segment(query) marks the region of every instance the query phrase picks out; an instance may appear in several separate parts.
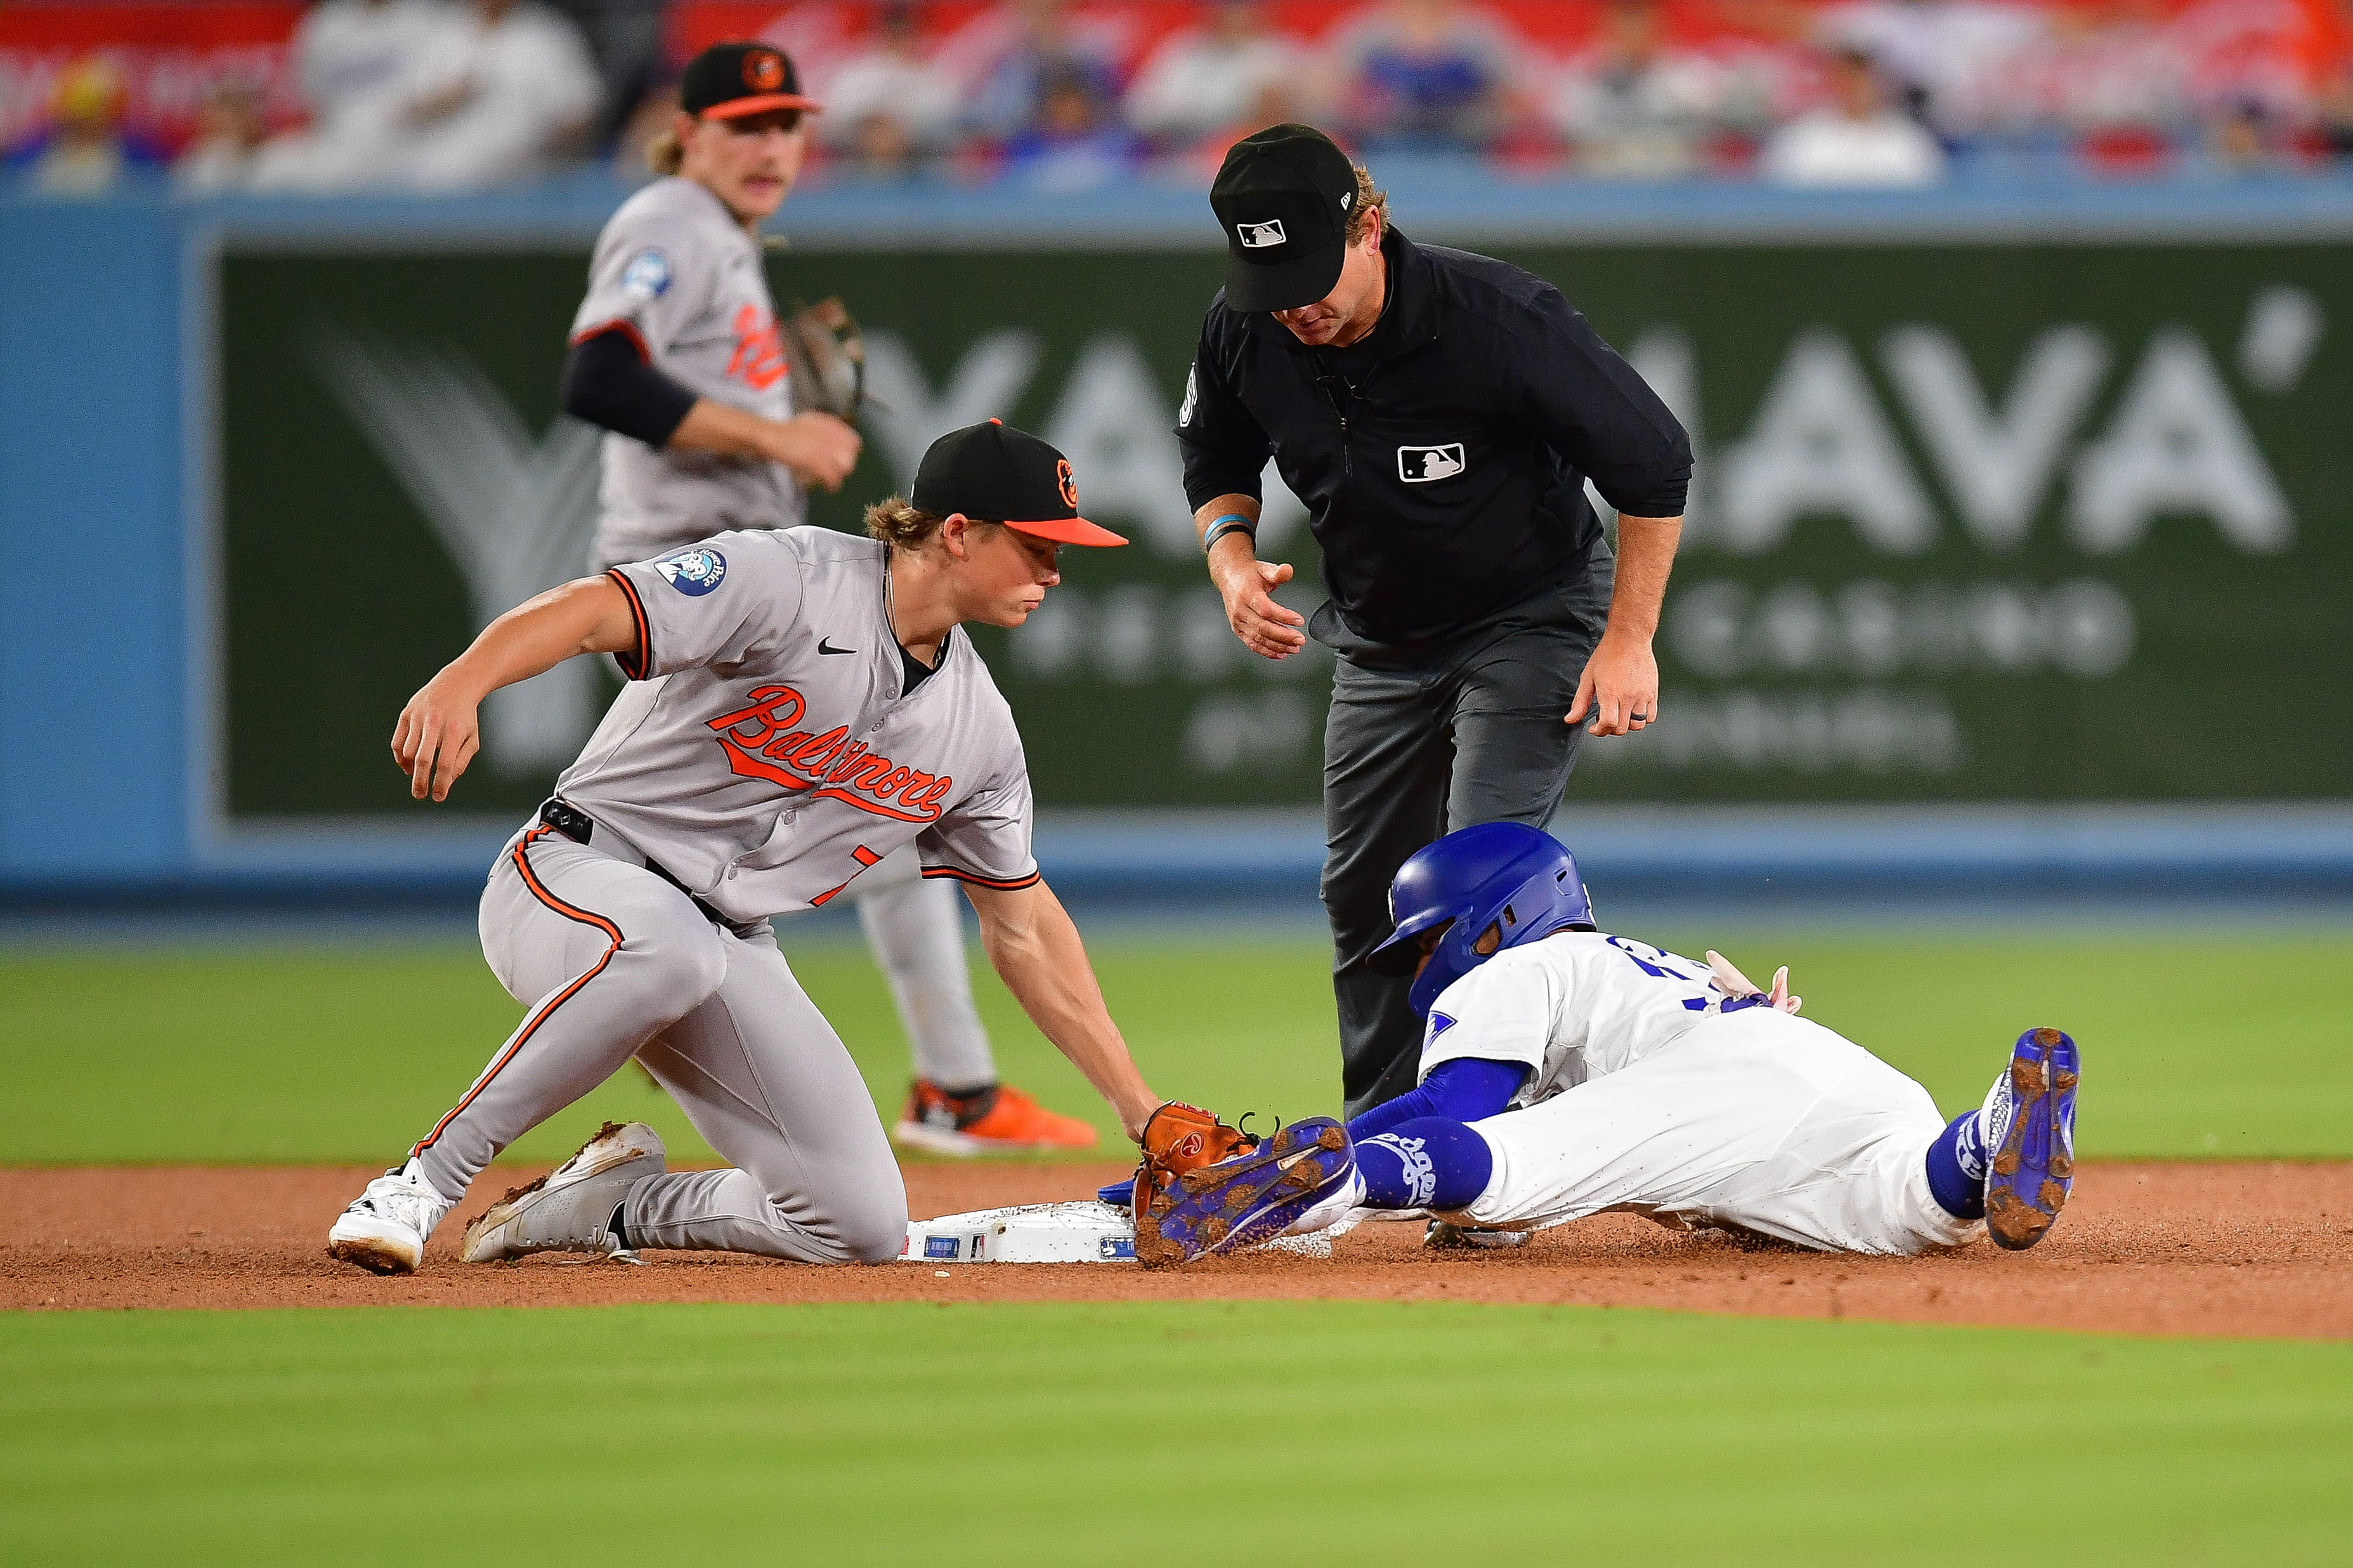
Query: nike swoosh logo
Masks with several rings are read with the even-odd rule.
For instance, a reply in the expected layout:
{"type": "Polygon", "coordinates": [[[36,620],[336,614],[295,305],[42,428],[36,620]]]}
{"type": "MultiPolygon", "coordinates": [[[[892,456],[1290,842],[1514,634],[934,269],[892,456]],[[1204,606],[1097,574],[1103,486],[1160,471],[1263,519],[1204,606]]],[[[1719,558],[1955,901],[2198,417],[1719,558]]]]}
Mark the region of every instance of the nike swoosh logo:
{"type": "Polygon", "coordinates": [[[831,646],[826,638],[821,637],[818,650],[820,655],[837,655],[855,653],[857,650],[831,646]]]}

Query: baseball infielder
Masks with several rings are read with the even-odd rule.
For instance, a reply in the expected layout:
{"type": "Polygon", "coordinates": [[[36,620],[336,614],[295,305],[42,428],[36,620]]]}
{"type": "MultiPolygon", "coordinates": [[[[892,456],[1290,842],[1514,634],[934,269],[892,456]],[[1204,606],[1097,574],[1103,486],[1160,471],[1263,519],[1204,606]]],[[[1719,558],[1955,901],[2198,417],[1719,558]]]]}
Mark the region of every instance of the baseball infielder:
{"type": "MultiPolygon", "coordinates": [[[[836,490],[856,465],[861,443],[854,428],[829,412],[795,412],[786,353],[762,266],[758,225],[779,207],[799,171],[807,133],[801,119],[821,106],[802,93],[791,58],[766,45],[724,42],[703,51],[686,68],[673,130],[651,152],[659,178],[625,202],[604,228],[593,255],[590,288],[575,319],[562,395],[567,411],[605,429],[600,514],[589,564],[593,572],[675,551],[725,530],[792,527],[806,520],[804,481],[836,490]]],[[[861,881],[857,900],[861,925],[889,984],[914,1057],[916,1080],[898,1131],[901,1141],[954,1154],[1093,1144],[1089,1124],[1046,1110],[1017,1088],[999,1085],[988,1039],[975,1008],[955,894],[944,882],[923,880],[912,848],[899,851],[861,881]]]]}
{"type": "Polygon", "coordinates": [[[415,1270],[433,1228],[497,1152],[638,1057],[733,1169],[670,1173],[650,1128],[608,1126],[551,1177],[494,1206],[467,1231],[463,1257],[483,1262],[543,1249],[719,1248],[813,1262],[883,1261],[905,1240],[905,1191],[868,1091],[840,1039],[799,988],[766,919],[826,904],[894,851],[912,847],[926,877],[965,883],[990,959],[1031,1018],[1138,1133],[1158,1106],[1125,1050],[1070,919],[1043,883],[1030,850],[1031,794],[1015,722],[960,623],[1018,626],[1058,580],[1058,546],[1124,542],[1079,516],[1069,464],[1046,443],[993,422],[944,436],[925,455],[911,498],[870,508],[868,540],[815,528],[724,532],[688,549],[554,589],[501,617],[408,702],[392,744],[416,796],[444,800],[478,748],[477,707],[487,693],[580,654],[613,653],[631,680],[541,810],[499,857],[480,903],[480,936],[491,968],[529,1012],[464,1096],[331,1227],[330,1252],[378,1273],[415,1270]]]}
{"type": "Polygon", "coordinates": [[[1612,1209],[1642,1213],[1679,1228],[1721,1227],[1818,1249],[1901,1255],[1964,1244],[1985,1229],[2006,1249],[2028,1248],[2047,1234],[2071,1192],[2079,1051],[2064,1033],[2042,1027],[2022,1034],[1982,1107],[1945,1123],[1925,1089],[1854,1043],[1799,1016],[1783,970],[1764,991],[1714,952],[1705,963],[1599,931],[1572,856],[1549,836],[1518,824],[1488,824],[1454,832],[1409,858],[1392,885],[1395,931],[1379,952],[1411,981],[1411,1004],[1426,1019],[1418,1089],[1346,1124],[1318,1119],[1285,1128],[1254,1152],[1187,1176],[1139,1215],[1138,1257],[1169,1262],[1334,1225],[1354,1210],[1429,1211],[1460,1226],[1501,1230],[1548,1226],[1612,1209]]]}

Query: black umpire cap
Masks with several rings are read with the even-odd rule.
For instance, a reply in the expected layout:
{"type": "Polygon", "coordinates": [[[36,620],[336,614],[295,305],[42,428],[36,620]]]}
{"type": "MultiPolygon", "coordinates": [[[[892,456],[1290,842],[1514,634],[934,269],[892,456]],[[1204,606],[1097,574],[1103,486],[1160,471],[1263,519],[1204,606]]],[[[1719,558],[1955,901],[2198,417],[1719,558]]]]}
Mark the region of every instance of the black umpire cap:
{"type": "Polygon", "coordinates": [[[1225,304],[1237,311],[1260,312],[1296,309],[1323,300],[1337,282],[1343,269],[1348,225],[1358,190],[1356,173],[1346,155],[1324,133],[1303,124],[1287,123],[1257,132],[1231,147],[1213,184],[1209,200],[1229,238],[1225,304]]]}
{"type": "Polygon", "coordinates": [[[993,419],[943,435],[929,447],[921,461],[911,497],[913,507],[942,518],[960,513],[971,520],[997,522],[1015,531],[1061,543],[1101,546],[1124,545],[1128,540],[1079,515],[1077,490],[1071,466],[1060,452],[1044,440],[993,419]]]}
{"type": "Polygon", "coordinates": [[[787,53],[772,46],[754,41],[726,41],[706,47],[689,63],[681,80],[681,108],[698,117],[730,119],[783,110],[818,112],[823,105],[801,92],[797,68],[787,53]]]}

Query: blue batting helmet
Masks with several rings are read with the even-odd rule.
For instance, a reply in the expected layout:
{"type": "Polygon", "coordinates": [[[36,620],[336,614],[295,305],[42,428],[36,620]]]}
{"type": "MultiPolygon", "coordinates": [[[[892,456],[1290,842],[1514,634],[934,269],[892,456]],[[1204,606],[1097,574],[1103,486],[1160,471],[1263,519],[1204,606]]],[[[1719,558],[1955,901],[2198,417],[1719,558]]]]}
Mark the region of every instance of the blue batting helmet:
{"type": "Polygon", "coordinates": [[[1563,845],[1542,831],[1518,824],[1492,822],[1458,830],[1423,847],[1405,861],[1393,880],[1389,900],[1395,932],[1371,955],[1377,972],[1407,974],[1419,959],[1422,934],[1443,928],[1433,952],[1410,989],[1409,1003],[1417,1014],[1426,1016],[1444,988],[1495,952],[1568,929],[1595,930],[1590,904],[1574,858],[1563,845]]]}

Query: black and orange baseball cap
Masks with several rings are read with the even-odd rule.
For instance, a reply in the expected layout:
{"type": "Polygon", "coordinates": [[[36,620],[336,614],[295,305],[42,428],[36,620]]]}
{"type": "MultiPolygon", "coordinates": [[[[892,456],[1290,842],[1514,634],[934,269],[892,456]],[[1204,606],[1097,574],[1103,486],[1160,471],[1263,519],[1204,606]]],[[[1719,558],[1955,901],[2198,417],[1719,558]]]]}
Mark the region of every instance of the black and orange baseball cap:
{"type": "Polygon", "coordinates": [[[1124,545],[1128,540],[1080,516],[1076,487],[1071,465],[1059,450],[1038,437],[993,419],[943,435],[929,447],[921,461],[910,501],[919,510],[943,517],[960,514],[976,521],[994,521],[1027,534],[1068,544],[1096,546],[1124,545]]]}
{"type": "Polygon", "coordinates": [[[797,69],[790,57],[782,50],[757,41],[726,41],[706,47],[688,64],[681,82],[681,106],[685,112],[705,118],[732,119],[776,110],[821,111],[822,104],[802,94],[797,69]]]}

